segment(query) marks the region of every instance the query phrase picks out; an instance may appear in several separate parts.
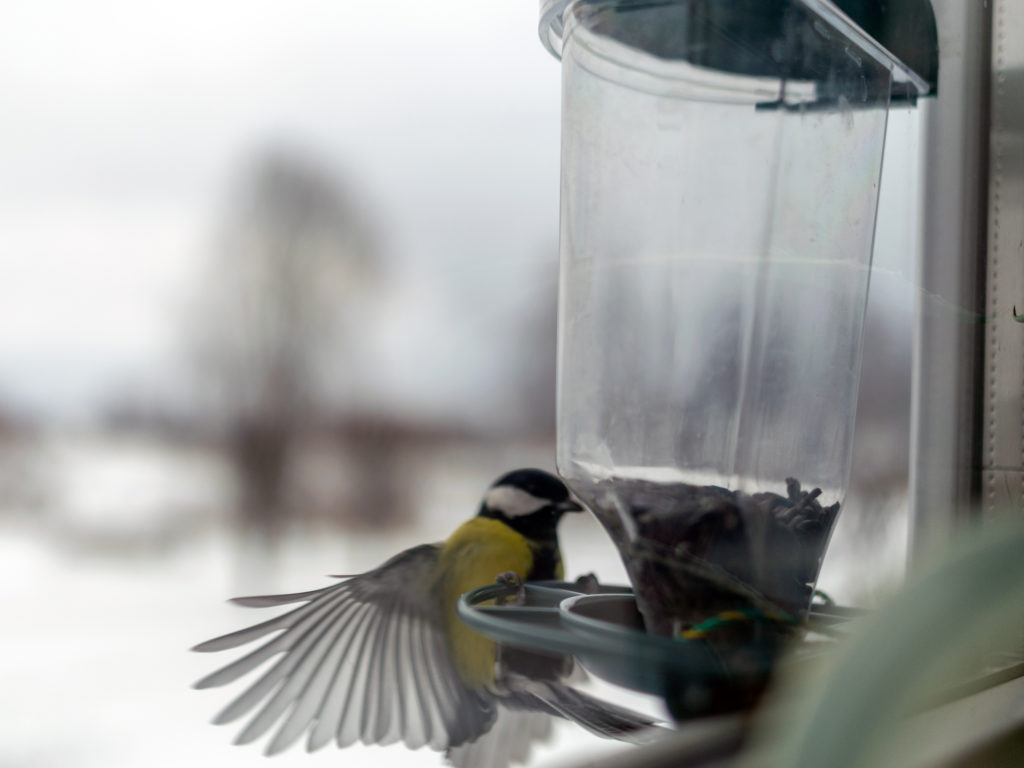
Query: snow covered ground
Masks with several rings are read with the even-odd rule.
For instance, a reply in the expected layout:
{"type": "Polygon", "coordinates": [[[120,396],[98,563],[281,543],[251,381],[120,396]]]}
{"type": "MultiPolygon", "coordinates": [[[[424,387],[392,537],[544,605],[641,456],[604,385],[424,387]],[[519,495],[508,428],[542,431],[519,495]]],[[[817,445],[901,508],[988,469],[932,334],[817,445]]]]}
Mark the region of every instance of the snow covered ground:
{"type": "MultiPolygon", "coordinates": [[[[237,747],[230,745],[238,726],[214,727],[207,722],[239,688],[198,692],[189,688],[193,682],[229,658],[188,652],[194,643],[253,622],[254,612],[227,604],[225,598],[236,593],[232,582],[236,556],[230,537],[210,532],[169,554],[137,558],[96,558],[54,547],[28,529],[6,526],[0,534],[0,603],[3,607],[0,706],[0,765],[10,768],[215,765],[221,767],[251,765],[262,758],[257,746],[237,747]]],[[[411,533],[403,536],[290,542],[282,555],[279,579],[283,589],[308,589],[327,583],[322,574],[358,570],[417,540],[411,533]]],[[[402,747],[356,747],[344,751],[345,766],[439,766],[441,757],[427,751],[413,753],[402,747]]],[[[565,724],[554,743],[544,748],[537,765],[565,764],[563,758],[582,749],[605,751],[615,748],[565,724]]],[[[281,765],[338,764],[340,757],[332,747],[310,756],[298,746],[274,760],[281,765]]]]}
{"type": "MultiPolygon", "coordinates": [[[[33,512],[0,509],[0,767],[15,768],[215,765],[221,768],[258,764],[263,759],[260,746],[235,747],[230,743],[241,726],[214,727],[209,722],[241,686],[195,692],[190,684],[230,658],[188,652],[195,643],[259,620],[257,612],[228,604],[227,597],[259,590],[303,590],[327,584],[326,574],[360,572],[407,546],[444,537],[457,522],[472,513],[483,481],[472,468],[428,489],[430,499],[415,526],[382,534],[308,533],[284,539],[277,557],[255,561],[230,532],[224,513],[198,525],[216,501],[224,502],[224,478],[214,462],[141,443],[56,446],[47,451],[54,508],[33,512]],[[175,517],[184,515],[186,526],[179,531],[175,517]]],[[[597,571],[604,580],[622,582],[622,567],[595,521],[576,517],[564,525],[567,557],[574,572],[597,571]]],[[[536,765],[564,765],[567,756],[624,748],[595,738],[568,724],[561,724],[552,743],[538,750],[536,765]]],[[[352,747],[343,752],[345,766],[440,766],[440,755],[427,751],[413,752],[402,747],[352,747]]],[[[273,760],[281,766],[338,764],[343,756],[332,746],[310,756],[299,746],[273,760]]],[[[658,712],[655,701],[615,690],[616,699],[658,712]]]]}
{"type": "MultiPolygon", "coordinates": [[[[165,538],[163,547],[139,546],[139,536],[113,537],[118,546],[94,546],[86,532],[164,530],[170,519],[161,500],[178,498],[171,511],[200,517],[219,492],[206,497],[182,483],[218,489],[219,470],[204,460],[133,446],[106,453],[107,469],[79,467],[65,476],[64,508],[39,515],[0,513],[0,767],[17,768],[215,765],[221,768],[259,764],[260,746],[235,747],[230,743],[240,726],[213,727],[209,722],[239,688],[194,691],[190,684],[229,658],[188,652],[198,642],[256,621],[257,612],[225,603],[227,597],[260,589],[288,591],[311,589],[326,583],[325,574],[358,572],[375,565],[406,546],[441,538],[471,511],[484,481],[479,469],[450,473],[427,489],[430,497],[415,525],[383,534],[307,533],[286,538],[276,559],[252,562],[228,530],[224,517],[165,538]]],[[[902,560],[900,514],[893,514],[892,522],[874,530],[879,541],[864,543],[855,514],[837,530],[821,584],[840,600],[868,598],[899,573],[902,560]]],[[[624,582],[623,570],[613,547],[593,518],[567,517],[561,532],[570,575],[593,571],[606,582],[624,582]]],[[[332,747],[308,756],[299,745],[273,760],[281,766],[345,765],[350,766],[437,766],[441,756],[427,751],[411,752],[402,747],[353,747],[340,754],[332,747]]],[[[534,766],[569,766],[585,756],[628,747],[599,740],[568,724],[560,724],[553,742],[537,752],[534,766]]],[[[645,697],[613,689],[615,700],[658,714],[661,705],[645,697]]]]}

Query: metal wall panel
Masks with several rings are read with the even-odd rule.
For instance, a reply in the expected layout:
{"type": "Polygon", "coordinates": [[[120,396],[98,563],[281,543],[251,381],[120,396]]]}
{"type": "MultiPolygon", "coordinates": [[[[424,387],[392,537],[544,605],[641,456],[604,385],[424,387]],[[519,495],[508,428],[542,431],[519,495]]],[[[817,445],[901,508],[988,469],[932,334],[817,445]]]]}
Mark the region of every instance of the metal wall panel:
{"type": "Polygon", "coordinates": [[[981,494],[987,516],[1014,509],[1024,512],[1024,3],[1019,0],[997,0],[993,6],[989,204],[986,291],[981,494]]]}
{"type": "Polygon", "coordinates": [[[918,270],[920,282],[916,315],[912,390],[910,495],[911,507],[911,555],[947,543],[976,503],[980,488],[981,376],[987,215],[991,4],[980,0],[933,0],[939,39],[939,75],[937,97],[920,101],[925,113],[922,231],[918,270]]]}

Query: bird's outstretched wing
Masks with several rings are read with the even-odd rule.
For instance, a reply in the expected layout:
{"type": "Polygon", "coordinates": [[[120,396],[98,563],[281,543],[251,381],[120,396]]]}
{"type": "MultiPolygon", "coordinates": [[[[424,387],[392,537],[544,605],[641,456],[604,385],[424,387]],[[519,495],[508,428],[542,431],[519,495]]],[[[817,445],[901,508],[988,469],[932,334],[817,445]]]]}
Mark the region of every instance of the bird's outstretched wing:
{"type": "Polygon", "coordinates": [[[430,595],[430,577],[438,557],[439,545],[417,546],[398,554],[376,569],[320,590],[282,595],[238,598],[234,602],[255,608],[301,602],[305,604],[271,620],[202,643],[193,650],[208,652],[238,647],[276,631],[281,633],[244,657],[200,680],[194,687],[207,688],[230,683],[279,653],[284,655],[214,719],[216,723],[229,723],[263,705],[237,737],[237,744],[254,741],[283,719],[266,750],[268,754],[278,753],[308,731],[307,748],[312,752],[334,739],[341,748],[358,741],[368,744],[385,744],[401,741],[413,749],[426,745],[437,751],[459,746],[487,732],[496,716],[494,703],[460,683],[444,640],[441,615],[430,595]]]}

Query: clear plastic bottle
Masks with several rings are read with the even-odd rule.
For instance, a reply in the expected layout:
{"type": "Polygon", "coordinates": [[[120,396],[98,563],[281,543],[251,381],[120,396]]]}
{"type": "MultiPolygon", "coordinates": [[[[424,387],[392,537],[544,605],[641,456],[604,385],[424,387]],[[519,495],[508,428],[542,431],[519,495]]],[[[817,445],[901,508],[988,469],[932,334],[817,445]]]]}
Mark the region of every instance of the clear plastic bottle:
{"type": "Polygon", "coordinates": [[[542,37],[562,59],[563,107],[558,416],[558,467],[570,486],[598,515],[615,540],[627,565],[650,631],[672,634],[724,609],[743,608],[794,615],[806,609],[848,479],[878,190],[890,93],[914,94],[915,76],[825,3],[809,0],[766,3],[761,0],[550,0],[542,5],[542,37]]]}

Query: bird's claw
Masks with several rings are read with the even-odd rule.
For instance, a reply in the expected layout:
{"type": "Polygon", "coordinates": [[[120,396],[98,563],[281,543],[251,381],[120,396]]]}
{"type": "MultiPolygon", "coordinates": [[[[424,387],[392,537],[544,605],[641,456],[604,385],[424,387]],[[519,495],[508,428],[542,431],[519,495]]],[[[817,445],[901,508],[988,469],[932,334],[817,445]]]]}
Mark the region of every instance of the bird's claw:
{"type": "Polygon", "coordinates": [[[509,603],[520,606],[526,604],[526,595],[522,580],[518,574],[512,571],[508,571],[498,575],[495,580],[496,583],[504,586],[513,594],[500,597],[495,600],[496,605],[504,605],[509,603]]]}
{"type": "Polygon", "coordinates": [[[575,580],[575,585],[579,591],[585,594],[596,594],[600,589],[600,585],[598,577],[592,572],[580,576],[575,580]]]}

